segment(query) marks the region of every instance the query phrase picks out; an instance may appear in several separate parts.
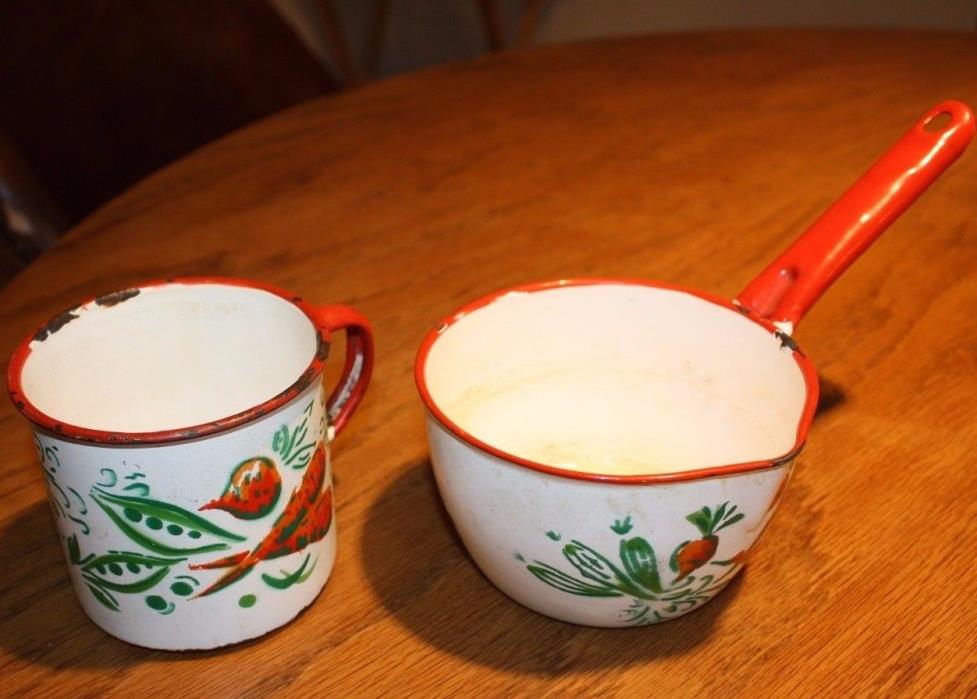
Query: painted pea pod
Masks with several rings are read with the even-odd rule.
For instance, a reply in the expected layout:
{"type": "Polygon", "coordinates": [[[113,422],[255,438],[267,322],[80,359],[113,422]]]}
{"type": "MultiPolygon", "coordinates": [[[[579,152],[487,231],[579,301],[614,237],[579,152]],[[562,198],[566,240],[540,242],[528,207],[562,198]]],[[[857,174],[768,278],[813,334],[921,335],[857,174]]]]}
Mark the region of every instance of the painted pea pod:
{"type": "Polygon", "coordinates": [[[605,584],[595,585],[581,581],[543,562],[535,561],[535,563],[527,566],[528,570],[543,582],[562,591],[577,595],[591,597],[619,597],[623,595],[621,591],[605,584]]]}
{"type": "Polygon", "coordinates": [[[142,592],[154,587],[168,575],[173,565],[183,562],[186,558],[163,558],[128,552],[112,552],[89,559],[82,567],[82,573],[85,578],[104,589],[126,594],[142,592]]]}
{"type": "Polygon", "coordinates": [[[640,537],[635,537],[630,539],[622,540],[620,546],[620,556],[626,573],[632,580],[653,593],[661,593],[662,589],[655,552],[648,541],[640,537]]]}
{"type": "Polygon", "coordinates": [[[573,540],[563,548],[563,555],[583,576],[599,583],[612,586],[628,594],[639,596],[646,595],[633,582],[608,559],[598,552],[577,540],[573,540]]]}
{"type": "Polygon", "coordinates": [[[86,586],[96,600],[111,611],[119,611],[119,606],[118,602],[110,592],[101,587],[98,581],[91,576],[82,576],[86,586]]]}
{"type": "Polygon", "coordinates": [[[229,547],[229,542],[242,542],[245,538],[215,525],[192,512],[171,504],[147,498],[110,493],[97,486],[91,489],[92,498],[121,531],[135,543],[156,554],[167,556],[179,556],[223,550],[229,547]]]}

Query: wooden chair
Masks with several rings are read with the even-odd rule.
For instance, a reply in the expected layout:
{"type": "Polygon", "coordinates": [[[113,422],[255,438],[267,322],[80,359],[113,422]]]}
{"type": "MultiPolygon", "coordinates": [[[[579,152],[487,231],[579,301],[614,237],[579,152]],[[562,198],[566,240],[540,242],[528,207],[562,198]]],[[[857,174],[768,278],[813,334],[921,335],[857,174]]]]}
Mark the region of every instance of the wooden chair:
{"type": "Polygon", "coordinates": [[[39,246],[47,244],[60,227],[70,225],[125,188],[174,159],[234,129],[293,104],[336,90],[336,84],[266,0],[167,0],[163,2],[132,2],[128,0],[3,0],[0,9],[0,92],[3,96],[0,130],[7,140],[0,174],[6,205],[29,218],[39,246]]]}

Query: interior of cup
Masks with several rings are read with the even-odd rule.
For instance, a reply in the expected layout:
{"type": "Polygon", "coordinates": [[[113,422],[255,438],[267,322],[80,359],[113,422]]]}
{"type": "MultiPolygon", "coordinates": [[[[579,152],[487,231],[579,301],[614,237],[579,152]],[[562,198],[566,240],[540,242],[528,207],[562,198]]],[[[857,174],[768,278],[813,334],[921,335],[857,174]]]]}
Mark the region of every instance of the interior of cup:
{"type": "Polygon", "coordinates": [[[308,316],[295,304],[269,291],[239,285],[215,283],[168,283],[103,297],[79,307],[51,322],[32,340],[20,374],[21,392],[34,408],[58,422],[87,429],[126,433],[156,432],[199,425],[231,416],[268,401],[293,385],[311,364],[318,350],[318,332],[308,316]]]}
{"type": "Polygon", "coordinates": [[[419,367],[419,379],[430,406],[442,421],[505,454],[534,463],[574,471],[612,475],[658,474],[774,459],[795,449],[810,396],[802,360],[773,333],[735,310],[681,290],[629,283],[600,283],[545,287],[537,290],[510,292],[475,310],[460,315],[435,337],[419,367]]]}

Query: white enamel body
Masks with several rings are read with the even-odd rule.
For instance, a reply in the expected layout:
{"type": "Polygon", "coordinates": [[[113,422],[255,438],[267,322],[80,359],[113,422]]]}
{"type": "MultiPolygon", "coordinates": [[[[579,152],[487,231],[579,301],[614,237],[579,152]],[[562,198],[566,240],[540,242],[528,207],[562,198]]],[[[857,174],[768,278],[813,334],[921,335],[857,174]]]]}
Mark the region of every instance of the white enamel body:
{"type": "MultiPolygon", "coordinates": [[[[336,554],[335,517],[326,535],[295,552],[259,562],[245,577],[210,595],[197,596],[227,570],[190,568],[227,555],[254,550],[267,535],[306,472],[298,458],[287,465],[275,436],[283,430],[301,435],[306,455],[319,445],[326,451],[323,490],[331,487],[325,395],[320,374],[291,401],[236,428],[193,439],[155,444],[118,446],[70,439],[35,426],[35,439],[58,531],[66,550],[70,575],[83,609],[98,626],[122,640],[145,647],[174,650],[214,648],[260,636],[289,622],[316,598],[331,573],[336,554]],[[215,541],[219,550],[188,554],[161,553],[128,535],[95,497],[100,492],[123,498],[136,497],[192,514],[235,536],[233,540],[210,537],[189,538],[190,525],[175,537],[166,528],[146,530],[149,519],[143,513],[132,526],[176,550],[215,541]],[[243,519],[221,509],[200,509],[222,495],[236,466],[260,456],[273,460],[282,482],[275,508],[258,519],[243,519]],[[148,590],[134,591],[123,586],[155,570],[142,568],[134,575],[118,562],[116,571],[85,569],[84,561],[117,553],[167,560],[168,574],[148,590]],[[304,567],[307,576],[283,590],[266,583],[265,574],[277,580],[304,567]],[[95,593],[85,576],[108,581],[95,593]]],[[[190,425],[230,415],[262,403],[294,383],[315,355],[317,331],[309,319],[293,305],[267,292],[241,287],[199,284],[165,291],[148,291],[110,308],[81,307],[75,319],[33,347],[24,372],[25,395],[54,418],[92,429],[152,431],[190,425]]],[[[125,520],[125,507],[109,508],[125,520]]]]}
{"type": "Polygon", "coordinates": [[[785,456],[794,449],[808,396],[804,375],[791,350],[769,331],[731,310],[678,290],[620,283],[604,283],[510,293],[445,325],[431,346],[420,372],[431,402],[453,428],[429,410],[427,423],[435,477],[450,516],[475,562],[495,585],[521,604],[558,619],[595,626],[627,626],[664,620],[694,609],[728,583],[768,521],[791,468],[785,456]],[[661,589],[617,594],[600,581],[608,566],[577,566],[563,548],[582,544],[622,570],[621,542],[640,536],[653,548],[661,589]],[[669,563],[684,542],[705,537],[687,517],[705,506],[714,515],[736,508],[734,521],[716,532],[717,547],[708,560],[683,577],[669,563]],[[603,482],[572,477],[579,472],[611,476],[649,476],[764,460],[778,460],[772,465],[735,474],[656,483],[603,482]],[[509,459],[509,455],[566,471],[555,476],[509,459]],[[687,587],[700,590],[685,603],[667,599],[687,587]],[[567,590],[602,588],[608,596],[592,596],[567,590]],[[543,568],[555,586],[544,582],[530,567],[543,568]]]}

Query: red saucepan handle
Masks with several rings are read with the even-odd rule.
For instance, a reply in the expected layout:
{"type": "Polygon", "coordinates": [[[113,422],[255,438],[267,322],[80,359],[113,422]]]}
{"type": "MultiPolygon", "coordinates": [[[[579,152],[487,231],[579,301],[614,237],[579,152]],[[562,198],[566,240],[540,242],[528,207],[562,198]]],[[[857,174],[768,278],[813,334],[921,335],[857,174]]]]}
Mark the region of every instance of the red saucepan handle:
{"type": "Polygon", "coordinates": [[[372,334],[368,320],[357,311],[349,307],[340,305],[331,305],[313,309],[317,324],[327,339],[333,332],[342,330],[346,332],[346,351],[343,373],[336,387],[327,401],[326,410],[334,436],[342,430],[364,395],[371,376],[374,358],[374,346],[372,334]]]}
{"type": "Polygon", "coordinates": [[[737,302],[774,322],[788,323],[792,329],[824,292],[871,244],[966,148],[974,133],[974,117],[968,106],[956,101],[947,101],[932,108],[797,239],[738,295],[737,302]]]}

